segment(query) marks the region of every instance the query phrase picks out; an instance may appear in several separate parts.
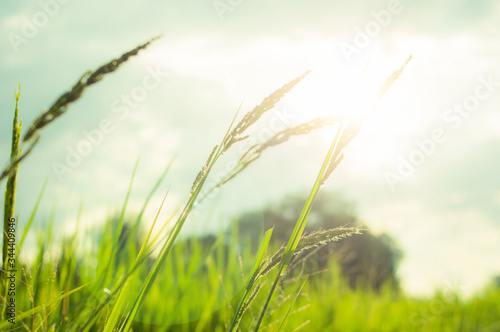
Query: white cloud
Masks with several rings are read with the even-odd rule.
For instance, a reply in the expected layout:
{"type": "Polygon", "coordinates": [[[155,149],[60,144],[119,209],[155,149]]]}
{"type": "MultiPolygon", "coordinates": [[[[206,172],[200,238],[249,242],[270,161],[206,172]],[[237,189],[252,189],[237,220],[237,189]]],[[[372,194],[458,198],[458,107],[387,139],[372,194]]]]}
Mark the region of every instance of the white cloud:
{"type": "Polygon", "coordinates": [[[491,276],[500,272],[500,256],[496,253],[500,252],[500,225],[479,210],[472,208],[449,211],[442,213],[431,211],[416,199],[389,202],[367,211],[363,218],[370,221],[370,225],[377,231],[385,231],[392,235],[401,246],[405,255],[398,271],[403,280],[403,285],[408,292],[414,294],[425,294],[429,295],[433,288],[441,287],[451,280],[460,280],[460,290],[467,296],[481,289],[491,276]]]}

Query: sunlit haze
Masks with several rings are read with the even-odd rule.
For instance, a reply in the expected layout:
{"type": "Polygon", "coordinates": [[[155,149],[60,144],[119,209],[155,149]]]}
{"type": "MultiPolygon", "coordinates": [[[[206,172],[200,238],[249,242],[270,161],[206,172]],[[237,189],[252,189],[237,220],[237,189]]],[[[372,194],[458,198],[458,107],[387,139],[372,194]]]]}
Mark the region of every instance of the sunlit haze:
{"type": "MultiPolygon", "coordinates": [[[[137,214],[145,198],[168,163],[175,157],[171,170],[145,212],[145,223],[150,225],[166,192],[171,187],[161,218],[166,219],[187,196],[192,183],[214,145],[219,143],[241,104],[239,118],[279,87],[310,70],[310,74],[301,82],[252,130],[257,143],[270,137],[276,128],[287,128],[322,116],[361,117],[368,114],[361,131],[344,152],[345,158],[323,189],[338,192],[355,203],[361,222],[377,234],[388,233],[404,253],[398,272],[404,289],[410,294],[429,295],[438,287],[457,287],[467,296],[483,288],[500,270],[500,185],[499,168],[500,50],[498,20],[500,13],[500,2],[402,1],[386,21],[377,21],[374,11],[389,10],[387,1],[293,1],[242,1],[230,11],[218,11],[210,1],[148,3],[137,1],[126,2],[71,1],[28,37],[23,35],[25,20],[42,10],[38,2],[11,2],[2,4],[0,51],[1,154],[5,165],[9,157],[14,91],[21,82],[20,114],[24,128],[83,74],[162,32],[164,36],[108,77],[91,88],[60,118],[43,131],[38,148],[21,164],[16,209],[21,224],[27,220],[46,177],[48,182],[38,215],[46,222],[54,211],[61,232],[74,230],[79,204],[83,202],[82,225],[98,225],[105,218],[120,211],[136,160],[140,160],[128,209],[137,214]],[[98,144],[91,145],[92,152],[64,172],[55,165],[66,164],[69,151],[76,151],[88,132],[99,129],[104,119],[113,125],[98,144]],[[379,86],[395,71],[400,69],[410,55],[414,56],[394,85],[376,104],[379,86]]],[[[335,126],[328,126],[271,149],[200,209],[187,223],[183,234],[215,232],[244,211],[260,210],[290,193],[300,193],[305,200],[333,137],[335,126]]],[[[237,158],[250,144],[242,141],[221,165],[237,158]]]]}

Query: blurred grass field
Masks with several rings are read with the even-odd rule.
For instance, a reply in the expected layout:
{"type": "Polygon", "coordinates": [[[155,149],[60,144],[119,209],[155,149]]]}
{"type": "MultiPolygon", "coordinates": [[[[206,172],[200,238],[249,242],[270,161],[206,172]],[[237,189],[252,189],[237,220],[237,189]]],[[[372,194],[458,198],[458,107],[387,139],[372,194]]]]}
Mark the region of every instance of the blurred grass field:
{"type": "MultiPolygon", "coordinates": [[[[262,331],[277,331],[288,310],[289,314],[281,330],[286,331],[500,331],[500,289],[492,285],[472,298],[463,299],[457,290],[447,289],[427,298],[414,298],[394,291],[391,287],[383,287],[379,293],[363,286],[351,289],[342,274],[334,256],[328,260],[328,270],[311,276],[301,271],[300,262],[285,278],[262,326],[262,331]],[[296,298],[297,291],[305,280],[305,286],[296,298]]],[[[35,259],[29,263],[21,258],[17,267],[22,276],[17,281],[17,306],[19,314],[42,305],[42,310],[26,318],[14,328],[4,322],[1,329],[36,331],[74,331],[82,328],[100,305],[104,306],[90,330],[101,332],[117,297],[106,286],[113,285],[128,261],[135,258],[139,243],[132,239],[138,235],[127,226],[122,247],[114,253],[116,257],[114,268],[105,263],[111,259],[105,253],[112,236],[113,221],[109,218],[105,231],[101,229],[99,246],[87,251],[80,249],[85,241],[84,232],[55,243],[52,228],[47,231],[39,231],[35,259]],[[53,298],[90,282],[85,288],[47,306],[53,298]],[[103,283],[95,283],[110,271],[114,271],[103,283]]],[[[134,331],[228,331],[233,312],[244,286],[244,275],[248,274],[255,255],[238,235],[236,222],[232,230],[216,239],[213,244],[204,244],[196,238],[182,240],[177,243],[149,293],[132,327],[134,331]]],[[[240,329],[245,332],[253,327],[274,275],[270,273],[264,283],[263,290],[254,301],[240,324],[240,329]]],[[[138,281],[145,279],[151,263],[145,263],[138,273],[138,281]]]]}

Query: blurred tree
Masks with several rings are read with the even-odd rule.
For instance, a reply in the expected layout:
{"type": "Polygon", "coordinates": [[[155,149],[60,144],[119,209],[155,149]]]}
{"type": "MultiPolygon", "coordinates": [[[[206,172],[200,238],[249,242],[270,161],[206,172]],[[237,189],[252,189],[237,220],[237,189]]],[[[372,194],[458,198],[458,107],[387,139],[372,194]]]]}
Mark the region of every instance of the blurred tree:
{"type": "Polygon", "coordinates": [[[500,275],[496,275],[498,276],[494,276],[493,279],[493,284],[495,288],[500,289],[500,275]]]}
{"type": "MultiPolygon", "coordinates": [[[[399,287],[396,272],[397,265],[401,255],[394,242],[387,234],[375,235],[368,230],[363,224],[363,234],[354,236],[323,246],[308,258],[307,267],[312,272],[327,268],[327,263],[331,255],[335,256],[341,268],[342,273],[352,288],[361,287],[370,287],[377,292],[384,284],[389,283],[396,291],[399,287]]],[[[286,198],[277,204],[268,207],[262,211],[246,213],[240,217],[240,234],[249,237],[256,246],[263,231],[274,226],[273,240],[282,243],[288,240],[299,215],[304,204],[304,198],[294,195],[286,198]]],[[[355,209],[355,204],[343,198],[339,193],[323,192],[318,195],[312,210],[305,230],[309,232],[320,229],[327,229],[349,225],[360,225],[355,209]]],[[[302,255],[307,255],[311,252],[307,252],[302,255]]]]}

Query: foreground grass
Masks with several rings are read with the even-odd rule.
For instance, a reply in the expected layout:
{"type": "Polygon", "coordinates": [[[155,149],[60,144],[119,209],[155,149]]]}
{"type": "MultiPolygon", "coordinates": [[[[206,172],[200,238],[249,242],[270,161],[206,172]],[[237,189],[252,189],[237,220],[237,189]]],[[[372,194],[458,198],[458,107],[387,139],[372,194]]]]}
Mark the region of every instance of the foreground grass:
{"type": "MultiPolygon", "coordinates": [[[[260,330],[265,331],[278,331],[286,316],[281,331],[498,331],[500,322],[498,307],[500,300],[500,289],[491,288],[466,301],[451,292],[424,299],[419,299],[396,293],[388,286],[378,293],[362,288],[352,290],[342,276],[334,257],[330,258],[327,271],[311,276],[302,273],[300,261],[292,260],[292,269],[283,276],[260,330]]],[[[248,275],[255,255],[238,235],[236,223],[233,228],[209,243],[202,243],[197,239],[182,240],[177,243],[131,326],[134,331],[227,331],[233,317],[233,312],[245,285],[244,275],[248,275]]],[[[57,246],[52,230],[40,232],[36,260],[29,263],[21,258],[18,268],[23,273],[17,284],[19,314],[43,304],[44,309],[15,325],[21,330],[32,331],[53,331],[80,330],[99,306],[105,304],[91,331],[102,331],[116,302],[116,295],[106,288],[88,286],[52,304],[46,305],[63,292],[94,281],[96,277],[96,258],[109,239],[105,234],[114,227],[110,218],[105,232],[101,233],[100,250],[78,251],[88,239],[84,232],[60,241],[57,246]]],[[[262,290],[253,301],[241,321],[240,330],[246,331],[254,328],[259,317],[261,308],[273,283],[275,273],[271,272],[264,277],[262,290]]],[[[116,262],[118,266],[136,255],[138,241],[125,236],[124,246],[117,252],[116,262]]],[[[134,286],[130,288],[132,293],[139,289],[151,266],[153,261],[144,263],[134,286]]],[[[272,244],[269,250],[274,251],[279,249],[272,244]]],[[[3,329],[9,330],[12,326],[4,324],[3,329]]],[[[87,234],[94,239],[97,234],[87,234]]]]}

